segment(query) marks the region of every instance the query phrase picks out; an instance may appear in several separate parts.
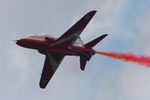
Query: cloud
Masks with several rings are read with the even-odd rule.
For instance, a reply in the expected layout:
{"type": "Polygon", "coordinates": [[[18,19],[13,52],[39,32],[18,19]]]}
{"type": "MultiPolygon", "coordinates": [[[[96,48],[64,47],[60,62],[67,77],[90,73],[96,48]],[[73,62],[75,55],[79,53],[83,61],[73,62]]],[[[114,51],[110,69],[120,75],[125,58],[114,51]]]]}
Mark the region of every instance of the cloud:
{"type": "Polygon", "coordinates": [[[141,47],[142,47],[145,54],[149,54],[150,56],[149,50],[150,52],[150,47],[148,46],[149,44],[149,40],[150,36],[149,35],[150,31],[149,24],[150,26],[150,21],[149,17],[150,19],[150,14],[147,9],[149,9],[148,4],[147,6],[146,4],[142,6],[140,10],[141,13],[139,13],[139,17],[137,17],[136,21],[137,25],[136,25],[139,31],[138,40],[137,40],[140,45],[137,45],[141,47]]]}
{"type": "MultiPolygon", "coordinates": [[[[115,15],[122,6],[126,6],[127,8],[129,7],[125,5],[128,0],[92,0],[94,1],[86,0],[80,0],[72,1],[68,0],[62,1],[57,0],[53,1],[38,1],[34,0],[20,1],[16,0],[12,2],[0,2],[1,7],[0,28],[0,32],[3,33],[0,42],[1,46],[2,44],[1,50],[6,54],[1,54],[1,60],[4,62],[0,62],[5,68],[2,67],[2,71],[4,69],[7,74],[1,74],[6,77],[5,79],[6,85],[2,84],[6,87],[1,87],[1,93],[5,94],[1,97],[8,99],[30,99],[34,100],[49,99],[53,99],[57,100],[62,99],[67,100],[97,100],[101,99],[112,100],[116,100],[118,96],[123,99],[123,98],[127,98],[127,100],[134,99],[138,97],[141,99],[148,97],[147,91],[149,91],[149,85],[148,74],[150,72],[143,68],[137,68],[136,65],[130,66],[126,65],[124,69],[121,69],[123,65],[119,63],[115,64],[115,62],[111,60],[105,61],[107,64],[101,64],[99,60],[104,61],[100,58],[92,60],[88,63],[84,72],[81,72],[79,68],[79,59],[75,57],[66,57],[55,74],[53,78],[48,86],[45,90],[41,90],[38,86],[38,84],[44,61],[44,56],[42,56],[35,51],[24,49],[15,45],[16,44],[11,44],[5,41],[10,41],[10,38],[14,38],[23,37],[29,34],[47,34],[58,37],[64,32],[79,18],[89,11],[94,9],[98,10],[97,14],[94,17],[85,30],[82,35],[83,40],[86,42],[104,33],[110,33],[112,37],[118,36],[120,39],[120,35],[116,34],[118,30],[121,32],[121,26],[117,26],[120,20],[115,19],[115,15]],[[4,43],[8,44],[10,45],[4,45],[4,43]],[[111,63],[108,61],[112,61],[111,63]],[[6,91],[7,86],[8,88],[6,91]]],[[[140,29],[140,34],[136,36],[137,40],[143,40],[138,42],[141,48],[144,47],[147,55],[149,52],[148,42],[149,22],[149,15],[145,15],[147,16],[140,16],[137,22],[139,26],[136,27],[140,29]]],[[[102,43],[100,48],[105,49],[109,49],[113,47],[117,49],[121,47],[116,44],[113,44],[114,40],[109,40],[104,46],[102,43]]],[[[146,8],[139,12],[147,11],[146,8]]],[[[145,12],[145,14],[139,14],[144,15],[148,12],[145,12]]]]}
{"type": "MultiPolygon", "coordinates": [[[[140,100],[142,99],[147,100],[150,98],[148,94],[149,92],[149,83],[150,81],[148,75],[149,77],[149,69],[144,67],[145,66],[139,66],[135,64],[129,63],[122,65],[120,67],[124,69],[119,70],[120,72],[120,74],[118,74],[119,78],[118,76],[117,80],[112,81],[107,81],[113,79],[114,79],[115,75],[112,75],[112,77],[105,77],[108,78],[102,81],[104,82],[100,82],[100,85],[102,85],[98,91],[96,92],[98,93],[97,95],[98,99],[106,99],[117,100],[115,99],[122,100],[140,100]],[[115,89],[109,84],[107,83],[111,83],[114,85],[115,89]],[[105,97],[105,92],[108,95],[106,96],[105,97]],[[116,88],[114,84],[118,85],[116,86],[116,88]],[[115,83],[114,81],[115,81],[117,82],[115,83]],[[103,90],[103,91],[101,90],[102,88],[103,90]],[[117,94],[117,95],[115,94],[116,92],[117,94]],[[107,80],[106,82],[104,81],[107,80]]],[[[115,28],[121,32],[125,29],[127,30],[126,37],[122,37],[126,39],[131,39],[134,35],[133,42],[129,40],[127,40],[133,43],[133,48],[128,46],[127,47],[134,52],[134,51],[144,55],[148,55],[150,50],[148,44],[149,46],[149,35],[148,35],[150,31],[148,25],[149,27],[149,17],[150,15],[147,9],[149,9],[148,5],[142,3],[138,9],[137,10],[138,12],[137,17],[136,15],[133,20],[133,16],[132,18],[128,24],[128,27],[117,26],[117,27],[113,23],[111,27],[111,28],[115,28]],[[133,35],[132,31],[133,32],[137,33],[133,35]],[[122,29],[119,29],[117,28],[121,28],[122,29]],[[132,32],[132,36],[131,34],[132,32]]],[[[110,9],[111,14],[112,12],[113,11],[118,10],[120,6],[128,7],[128,5],[124,5],[125,1],[124,1],[120,4],[121,5],[110,9]]],[[[111,19],[110,22],[111,23],[115,20],[115,21],[119,21],[119,20],[111,19]]],[[[121,48],[126,49],[119,45],[118,44],[118,48],[121,48]]],[[[116,32],[116,30],[114,29],[112,29],[111,32],[116,32]]],[[[118,17],[122,17],[121,20],[123,20],[123,14],[118,17]]],[[[130,19],[130,15],[127,12],[123,12],[126,13],[127,13],[130,19]]],[[[119,34],[115,34],[118,35],[120,39],[120,35],[119,34]]],[[[121,41],[126,42],[127,42],[122,39],[121,41]]],[[[122,21],[122,23],[125,23],[125,21],[122,21]]],[[[107,25],[111,25],[111,24],[105,24],[107,25]]],[[[111,66],[114,67],[115,65],[113,65],[111,66]]],[[[119,23],[121,22],[117,22],[115,23],[119,23]]],[[[110,42],[109,44],[106,45],[110,45],[110,42]]],[[[120,65],[117,65],[115,66],[119,66],[120,65]]],[[[122,8],[121,12],[123,10],[122,8]]]]}
{"type": "Polygon", "coordinates": [[[145,100],[149,100],[149,96],[148,92],[150,88],[149,83],[150,85],[150,81],[148,75],[149,77],[150,70],[147,68],[140,66],[136,66],[133,64],[130,65],[124,68],[124,70],[123,70],[121,75],[120,76],[120,87],[121,85],[120,90],[121,94],[130,100],[130,99],[135,100],[139,100],[143,99],[145,100]]]}
{"type": "MultiPolygon", "coordinates": [[[[120,84],[120,92],[123,97],[125,97],[126,100],[141,100],[141,99],[145,100],[149,100],[149,93],[148,95],[150,88],[150,81],[149,77],[150,69],[143,66],[141,66],[133,64],[127,64],[122,71],[120,77],[120,83],[117,84],[120,84]]],[[[148,34],[149,34],[150,30],[148,26],[149,26],[150,20],[149,21],[150,13],[148,11],[149,7],[150,6],[146,5],[150,3],[145,1],[141,3],[143,4],[139,6],[138,7],[138,13],[136,17],[132,21],[134,29],[134,30],[136,33],[136,35],[134,41],[135,41],[134,43],[135,47],[134,51],[144,55],[150,56],[150,52],[149,54],[150,49],[148,45],[149,45],[149,38],[150,38],[148,34]]]]}

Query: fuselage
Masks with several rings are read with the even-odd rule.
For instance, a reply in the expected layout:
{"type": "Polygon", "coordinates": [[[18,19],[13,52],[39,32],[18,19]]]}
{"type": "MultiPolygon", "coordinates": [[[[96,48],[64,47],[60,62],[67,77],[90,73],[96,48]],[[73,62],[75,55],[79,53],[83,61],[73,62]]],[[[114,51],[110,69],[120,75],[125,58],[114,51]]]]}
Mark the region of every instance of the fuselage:
{"type": "Polygon", "coordinates": [[[91,55],[95,54],[95,51],[92,49],[87,48],[83,45],[81,46],[75,46],[73,45],[69,47],[64,49],[65,48],[61,47],[53,46],[53,43],[58,39],[53,37],[51,37],[46,35],[44,36],[31,36],[17,40],[16,43],[17,44],[20,46],[27,48],[38,50],[41,54],[45,54],[46,50],[50,52],[54,52],[61,53],[67,55],[73,55],[78,56],[84,53],[85,52],[87,52],[91,54],[91,55]]]}

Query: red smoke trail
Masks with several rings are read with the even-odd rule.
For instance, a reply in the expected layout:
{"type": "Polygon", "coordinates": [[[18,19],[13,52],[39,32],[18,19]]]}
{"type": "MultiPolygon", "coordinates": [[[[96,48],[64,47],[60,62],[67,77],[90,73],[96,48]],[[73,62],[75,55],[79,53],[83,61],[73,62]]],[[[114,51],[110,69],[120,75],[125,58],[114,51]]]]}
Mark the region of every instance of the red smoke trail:
{"type": "Polygon", "coordinates": [[[95,53],[102,55],[103,55],[113,58],[119,59],[125,61],[129,61],[134,62],[139,64],[144,65],[148,67],[150,67],[150,57],[146,56],[141,56],[143,55],[138,56],[131,53],[120,53],[112,52],[110,53],[106,52],[102,52],[96,51],[95,53]]]}

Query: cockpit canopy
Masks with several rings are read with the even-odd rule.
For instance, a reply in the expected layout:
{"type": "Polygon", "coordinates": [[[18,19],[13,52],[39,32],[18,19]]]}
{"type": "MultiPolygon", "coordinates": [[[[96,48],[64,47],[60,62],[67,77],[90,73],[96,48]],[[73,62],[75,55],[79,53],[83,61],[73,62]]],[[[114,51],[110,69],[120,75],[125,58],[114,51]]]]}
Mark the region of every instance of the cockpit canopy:
{"type": "Polygon", "coordinates": [[[54,40],[57,38],[47,35],[30,35],[26,38],[28,39],[32,39],[41,40],[45,40],[46,36],[47,37],[51,39],[55,39],[54,40]]]}
{"type": "Polygon", "coordinates": [[[84,47],[84,45],[80,37],[79,36],[73,44],[73,46],[84,47]]]}

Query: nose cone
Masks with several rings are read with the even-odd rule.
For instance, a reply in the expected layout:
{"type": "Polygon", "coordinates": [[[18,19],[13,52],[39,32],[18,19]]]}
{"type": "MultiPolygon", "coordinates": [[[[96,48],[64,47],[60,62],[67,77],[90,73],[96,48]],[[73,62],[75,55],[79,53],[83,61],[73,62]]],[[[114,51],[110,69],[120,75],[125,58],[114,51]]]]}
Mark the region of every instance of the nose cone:
{"type": "Polygon", "coordinates": [[[23,39],[16,40],[16,44],[22,47],[29,48],[33,47],[32,46],[31,40],[30,42],[28,39],[22,38],[23,39]]]}
{"type": "Polygon", "coordinates": [[[21,45],[21,41],[20,43],[21,40],[15,40],[15,41],[17,45],[21,45]]]}
{"type": "Polygon", "coordinates": [[[17,45],[24,47],[26,42],[24,39],[20,39],[15,41],[17,45]]]}

